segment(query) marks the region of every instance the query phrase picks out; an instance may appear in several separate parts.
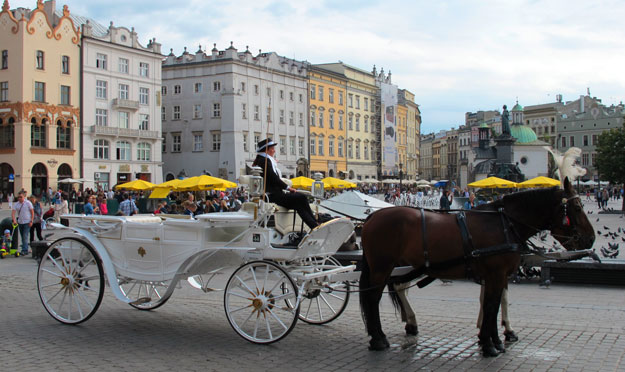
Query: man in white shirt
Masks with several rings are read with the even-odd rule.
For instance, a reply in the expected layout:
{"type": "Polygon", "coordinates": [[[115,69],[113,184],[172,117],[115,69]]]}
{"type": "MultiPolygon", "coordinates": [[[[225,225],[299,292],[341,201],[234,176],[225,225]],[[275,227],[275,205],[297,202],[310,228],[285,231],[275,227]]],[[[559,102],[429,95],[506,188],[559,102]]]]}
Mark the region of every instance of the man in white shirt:
{"type": "Polygon", "coordinates": [[[18,195],[18,201],[13,205],[12,216],[13,225],[18,223],[20,235],[22,242],[22,250],[21,255],[26,256],[28,253],[29,245],[28,247],[30,229],[33,223],[34,217],[34,208],[31,202],[26,197],[25,192],[20,191],[18,195]]]}

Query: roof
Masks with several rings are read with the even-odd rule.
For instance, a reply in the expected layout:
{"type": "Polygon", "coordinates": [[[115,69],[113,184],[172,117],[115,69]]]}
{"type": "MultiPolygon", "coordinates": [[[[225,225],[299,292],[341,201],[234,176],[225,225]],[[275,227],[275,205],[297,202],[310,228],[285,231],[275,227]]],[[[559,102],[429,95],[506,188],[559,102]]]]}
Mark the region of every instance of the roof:
{"type": "Polygon", "coordinates": [[[517,143],[528,143],[536,141],[537,137],[534,131],[528,126],[521,124],[513,124],[510,129],[510,133],[513,137],[517,139],[517,143]]]}
{"type": "Polygon", "coordinates": [[[517,111],[523,111],[523,106],[522,106],[517,102],[513,108],[510,110],[514,112],[517,111]]]}
{"type": "MultiPolygon", "coordinates": [[[[75,14],[76,13],[70,13],[69,17],[74,23],[74,25],[80,29],[82,25],[88,22],[91,26],[93,31],[94,36],[102,37],[108,34],[108,28],[99,23],[91,18],[75,14]]],[[[63,10],[56,9],[54,13],[59,18],[63,16],[63,10]]]]}

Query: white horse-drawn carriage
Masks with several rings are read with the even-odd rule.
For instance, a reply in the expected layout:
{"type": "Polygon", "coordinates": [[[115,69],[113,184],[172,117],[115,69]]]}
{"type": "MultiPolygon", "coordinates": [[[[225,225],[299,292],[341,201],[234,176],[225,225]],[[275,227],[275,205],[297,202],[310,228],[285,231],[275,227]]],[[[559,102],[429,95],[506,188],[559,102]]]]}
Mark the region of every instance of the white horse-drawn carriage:
{"type": "MultiPolygon", "coordinates": [[[[353,224],[346,218],[335,219],[324,223],[307,234],[294,246],[293,241],[293,214],[255,197],[253,202],[245,203],[239,212],[212,213],[198,216],[194,219],[163,215],[107,216],[66,215],[69,226],[54,224],[52,237],[38,269],[38,290],[44,307],[53,318],[63,323],[76,324],[86,321],[97,311],[107,284],[116,298],[140,310],[154,309],[164,304],[183,279],[204,292],[212,292],[211,281],[218,273],[232,273],[224,289],[224,305],[227,318],[234,330],[249,342],[265,344],[280,340],[292,330],[298,319],[315,324],[327,323],[339,316],[346,307],[349,297],[349,280],[353,278],[354,265],[343,266],[331,256],[353,235],[353,224]]],[[[247,179],[252,192],[262,190],[262,180],[256,175],[247,179]]]]}

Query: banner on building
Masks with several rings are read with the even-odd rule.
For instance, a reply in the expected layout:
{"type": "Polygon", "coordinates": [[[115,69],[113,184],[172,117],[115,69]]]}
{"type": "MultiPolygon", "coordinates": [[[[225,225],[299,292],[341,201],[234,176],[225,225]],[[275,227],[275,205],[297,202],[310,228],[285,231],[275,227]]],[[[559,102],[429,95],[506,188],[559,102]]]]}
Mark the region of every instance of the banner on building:
{"type": "Polygon", "coordinates": [[[382,175],[393,175],[398,173],[397,164],[397,132],[396,121],[397,105],[398,101],[397,96],[397,86],[391,84],[381,83],[382,124],[384,129],[382,137],[382,175]]]}

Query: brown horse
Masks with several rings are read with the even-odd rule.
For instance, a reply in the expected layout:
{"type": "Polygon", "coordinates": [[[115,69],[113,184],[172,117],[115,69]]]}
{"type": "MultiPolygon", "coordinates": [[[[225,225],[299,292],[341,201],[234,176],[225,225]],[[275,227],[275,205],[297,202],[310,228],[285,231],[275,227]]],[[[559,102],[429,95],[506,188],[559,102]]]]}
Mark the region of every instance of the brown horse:
{"type": "Polygon", "coordinates": [[[552,234],[566,249],[573,250],[591,248],[595,238],[594,231],[570,182],[565,179],[563,188],[542,189],[513,193],[478,210],[472,210],[462,213],[448,213],[400,207],[382,209],[369,216],[362,229],[363,265],[360,280],[360,301],[362,314],[370,339],[370,350],[381,350],[390,346],[382,329],[379,316],[379,303],[384,287],[388,284],[396,306],[401,306],[402,318],[407,321],[406,330],[407,334],[417,334],[418,330],[413,314],[408,315],[401,303],[405,298],[403,291],[394,292],[395,286],[401,286],[424,274],[434,278],[457,279],[469,277],[483,282],[485,291],[482,304],[484,316],[479,336],[484,356],[495,356],[504,351],[503,344],[498,336],[497,319],[503,290],[507,285],[508,276],[518,269],[520,257],[528,238],[542,230],[550,230],[552,234]],[[399,266],[413,266],[413,272],[399,277],[390,277],[393,269],[399,266]]]}

